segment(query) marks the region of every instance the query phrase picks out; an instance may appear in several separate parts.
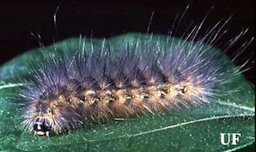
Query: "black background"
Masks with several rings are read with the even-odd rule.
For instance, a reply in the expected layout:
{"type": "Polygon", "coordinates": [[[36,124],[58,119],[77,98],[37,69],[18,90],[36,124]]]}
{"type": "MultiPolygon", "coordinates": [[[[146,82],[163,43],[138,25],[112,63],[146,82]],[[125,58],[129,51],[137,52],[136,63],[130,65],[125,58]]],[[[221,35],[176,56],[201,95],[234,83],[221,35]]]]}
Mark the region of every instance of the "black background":
{"type": "MultiPolygon", "coordinates": [[[[243,39],[248,39],[253,36],[254,28],[254,5],[252,0],[239,1],[235,2],[231,0],[213,1],[198,0],[192,1],[174,0],[169,2],[167,1],[156,2],[158,1],[136,2],[127,1],[121,2],[111,2],[109,1],[104,3],[99,1],[87,2],[82,3],[78,1],[66,2],[61,2],[59,11],[57,15],[58,35],[56,39],[56,31],[54,27],[53,16],[57,6],[60,2],[30,2],[28,1],[12,3],[3,1],[0,7],[0,64],[5,62],[11,58],[27,50],[38,47],[38,42],[30,33],[40,34],[42,38],[42,42],[46,45],[52,44],[54,39],[61,40],[73,36],[79,36],[79,34],[87,36],[93,35],[93,37],[107,37],[128,32],[146,32],[151,14],[154,10],[154,16],[149,32],[166,34],[170,28],[177,13],[182,13],[187,4],[191,3],[191,7],[186,15],[188,19],[182,22],[185,26],[189,20],[199,22],[213,5],[214,9],[207,18],[206,27],[215,23],[222,18],[227,18],[232,15],[232,19],[227,26],[230,31],[224,38],[227,40],[233,37],[243,29],[249,27],[249,31],[243,39]]],[[[253,51],[255,41],[246,51],[247,56],[241,58],[238,64],[245,62],[253,51]]],[[[245,73],[247,79],[255,82],[253,75],[253,69],[245,73]]],[[[234,55],[235,47],[230,51],[230,55],[234,55]]]]}
{"type": "MultiPolygon", "coordinates": [[[[150,32],[157,33],[167,34],[177,13],[182,13],[188,3],[192,5],[181,24],[185,25],[191,21],[200,22],[212,6],[214,6],[213,10],[207,18],[205,25],[202,30],[206,29],[210,25],[212,25],[224,17],[226,20],[229,16],[233,15],[232,19],[226,27],[230,31],[223,38],[224,42],[238,34],[242,29],[249,28],[249,32],[244,36],[243,40],[249,40],[254,34],[254,29],[255,13],[253,0],[233,1],[235,0],[196,0],[192,1],[182,0],[172,0],[170,1],[124,1],[120,2],[108,1],[103,2],[97,1],[73,1],[66,2],[62,1],[49,2],[45,1],[25,1],[21,2],[5,1],[0,2],[0,65],[21,53],[30,49],[38,47],[38,40],[31,36],[31,32],[35,34],[41,34],[43,45],[48,45],[53,43],[55,38],[56,41],[71,37],[76,37],[80,34],[85,36],[102,37],[108,37],[129,32],[146,32],[152,12],[154,11],[154,16],[150,28],[150,32]],[[57,14],[57,18],[58,36],[54,27],[53,14],[60,3],[60,8],[57,14]]],[[[255,40],[237,62],[238,65],[244,63],[251,55],[254,50],[255,40]]],[[[255,81],[254,72],[254,68],[244,73],[246,78],[254,83],[255,81]]],[[[235,47],[229,50],[229,55],[234,56],[237,48],[235,47]]],[[[178,30],[182,31],[183,26],[178,30]]]]}
{"type": "MultiPolygon", "coordinates": [[[[233,37],[243,29],[249,27],[249,31],[243,39],[247,40],[254,36],[255,9],[253,0],[242,0],[237,1],[233,0],[192,0],[188,1],[184,0],[156,1],[119,1],[121,2],[105,1],[85,1],[82,3],[78,1],[66,2],[62,0],[57,16],[58,36],[54,26],[53,15],[60,1],[53,2],[39,1],[22,1],[17,2],[11,1],[0,1],[0,64],[5,62],[27,50],[38,47],[38,41],[29,33],[41,34],[43,45],[48,45],[53,43],[54,39],[61,40],[71,37],[76,37],[80,34],[85,36],[102,37],[108,37],[129,32],[142,32],[146,33],[151,14],[154,10],[154,16],[150,28],[150,32],[156,33],[167,34],[177,13],[182,13],[187,4],[192,4],[182,24],[185,25],[191,21],[200,21],[213,5],[215,7],[207,18],[205,26],[212,25],[222,18],[227,18],[232,15],[232,19],[226,27],[230,31],[223,39],[226,41],[233,37]]],[[[252,52],[254,52],[255,40],[241,57],[237,64],[240,64],[250,57],[252,52]]],[[[254,68],[244,73],[248,80],[255,82],[254,72],[254,68]]],[[[229,55],[232,57],[236,48],[229,50],[229,55]]],[[[246,150],[253,150],[253,146],[252,148],[246,150]]]]}

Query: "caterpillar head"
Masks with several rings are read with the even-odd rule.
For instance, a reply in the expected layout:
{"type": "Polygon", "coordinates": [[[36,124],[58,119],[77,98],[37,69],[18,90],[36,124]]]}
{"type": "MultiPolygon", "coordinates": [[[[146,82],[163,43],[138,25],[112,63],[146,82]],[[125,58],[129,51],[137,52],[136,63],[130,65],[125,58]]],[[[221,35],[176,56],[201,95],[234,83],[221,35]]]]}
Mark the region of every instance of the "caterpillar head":
{"type": "Polygon", "coordinates": [[[30,129],[31,131],[33,128],[34,134],[42,136],[47,135],[45,136],[49,136],[49,132],[53,129],[54,120],[53,119],[53,112],[52,110],[46,102],[39,102],[35,107],[34,116],[36,117],[34,117],[32,125],[30,129]]]}
{"type": "Polygon", "coordinates": [[[79,107],[74,106],[73,102],[75,102],[72,100],[78,100],[73,98],[69,97],[71,98],[65,98],[62,100],[61,98],[57,98],[52,100],[45,100],[33,101],[31,105],[27,107],[26,107],[24,116],[25,120],[23,122],[25,128],[36,135],[43,136],[49,136],[49,133],[52,132],[56,134],[62,133],[69,130],[69,129],[79,127],[82,123],[82,118],[80,113],[79,107]]]}
{"type": "Polygon", "coordinates": [[[56,122],[54,119],[54,115],[53,111],[45,101],[36,100],[29,106],[28,106],[24,109],[24,113],[23,117],[25,118],[23,122],[24,128],[29,131],[34,133],[35,135],[44,136],[49,136],[49,134],[52,130],[53,132],[55,127],[56,129],[56,122]]]}
{"type": "Polygon", "coordinates": [[[49,133],[52,129],[53,128],[52,125],[51,121],[48,118],[44,117],[38,117],[35,121],[33,125],[33,129],[35,134],[37,135],[44,136],[44,135],[49,136],[49,133]]]}

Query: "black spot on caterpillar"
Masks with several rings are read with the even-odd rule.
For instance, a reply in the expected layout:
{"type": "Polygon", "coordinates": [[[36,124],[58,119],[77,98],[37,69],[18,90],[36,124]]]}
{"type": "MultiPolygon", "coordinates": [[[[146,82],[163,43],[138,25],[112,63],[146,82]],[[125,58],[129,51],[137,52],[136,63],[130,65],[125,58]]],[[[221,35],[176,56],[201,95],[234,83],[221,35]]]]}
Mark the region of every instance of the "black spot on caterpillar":
{"type": "MultiPolygon", "coordinates": [[[[38,135],[48,135],[51,130],[55,133],[60,133],[84,126],[89,121],[100,123],[105,122],[114,118],[125,118],[133,116],[139,116],[145,113],[154,113],[162,110],[182,108],[188,108],[191,106],[209,102],[212,99],[217,99],[224,94],[230,94],[238,89],[230,90],[225,90],[217,89],[232,82],[236,76],[240,73],[244,65],[238,68],[231,67],[228,60],[221,60],[222,54],[214,51],[213,45],[223,33],[223,28],[226,23],[226,19],[224,22],[218,22],[203,36],[198,38],[198,33],[204,21],[199,24],[194,26],[191,31],[185,34],[182,40],[166,38],[153,39],[154,35],[148,35],[145,37],[138,36],[135,40],[128,42],[124,41],[120,47],[113,46],[106,41],[102,41],[101,47],[95,47],[92,41],[89,47],[82,43],[78,45],[75,50],[70,51],[60,50],[58,56],[51,56],[46,54],[42,63],[35,63],[34,68],[23,83],[20,94],[23,111],[23,124],[26,129],[38,135]]],[[[242,31],[237,37],[229,42],[228,47],[232,46],[247,31],[242,31]]],[[[248,41],[242,48],[245,48],[252,41],[248,41]]]]}

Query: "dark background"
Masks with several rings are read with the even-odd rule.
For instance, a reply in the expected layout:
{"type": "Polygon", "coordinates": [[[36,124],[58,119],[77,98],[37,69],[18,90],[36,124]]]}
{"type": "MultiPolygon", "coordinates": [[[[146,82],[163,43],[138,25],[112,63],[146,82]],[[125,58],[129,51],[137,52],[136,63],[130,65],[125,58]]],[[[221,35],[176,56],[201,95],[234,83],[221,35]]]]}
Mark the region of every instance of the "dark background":
{"type": "MultiPolygon", "coordinates": [[[[53,43],[54,39],[57,41],[72,37],[78,37],[80,33],[85,36],[102,37],[108,37],[129,32],[142,32],[146,33],[151,14],[154,10],[154,16],[150,28],[150,32],[156,33],[167,34],[177,13],[182,13],[187,4],[192,4],[181,25],[187,25],[191,21],[200,22],[210,8],[214,6],[213,10],[207,18],[205,26],[201,30],[205,30],[208,25],[212,25],[222,18],[227,18],[232,15],[232,19],[226,27],[229,31],[227,35],[222,38],[224,42],[235,36],[243,29],[249,27],[248,33],[244,36],[243,40],[248,40],[253,37],[255,28],[254,24],[255,20],[255,13],[254,0],[193,0],[188,1],[184,0],[156,1],[121,1],[119,2],[107,1],[103,2],[97,1],[90,1],[82,3],[78,1],[66,2],[62,1],[57,16],[57,22],[58,32],[54,29],[53,15],[59,3],[59,1],[49,3],[45,1],[38,2],[28,1],[19,2],[3,1],[0,2],[0,64],[5,62],[27,50],[39,47],[38,42],[30,33],[41,34],[43,45],[49,45],[53,43]]],[[[241,56],[236,64],[240,64],[246,61],[251,56],[254,51],[255,41],[247,48],[245,53],[241,56]]],[[[255,83],[254,68],[244,73],[247,79],[255,83]]],[[[236,47],[228,51],[231,57],[235,55],[236,47]]],[[[249,150],[253,151],[253,146],[243,150],[249,150]]],[[[178,32],[176,37],[183,32],[178,32]]],[[[182,26],[180,30],[182,31],[182,26]]]]}
{"type": "MultiPolygon", "coordinates": [[[[124,1],[120,2],[108,1],[103,2],[95,1],[82,2],[76,1],[68,2],[62,1],[57,16],[57,22],[58,32],[54,29],[53,15],[60,1],[51,2],[43,1],[39,2],[27,1],[18,2],[8,1],[4,1],[0,2],[0,64],[5,62],[27,50],[38,47],[38,41],[29,33],[41,34],[43,45],[49,45],[56,41],[71,37],[76,37],[80,34],[85,36],[102,37],[108,37],[129,32],[146,32],[152,12],[154,11],[154,16],[150,28],[150,32],[156,33],[167,34],[177,13],[182,13],[187,4],[192,4],[190,8],[182,22],[183,26],[179,29],[181,35],[185,27],[190,21],[200,22],[213,5],[215,7],[207,18],[206,23],[202,30],[218,21],[223,17],[227,19],[229,16],[233,15],[232,19],[226,27],[230,31],[223,38],[223,42],[227,41],[239,33],[242,29],[249,28],[248,33],[244,36],[243,41],[248,40],[254,35],[255,25],[254,27],[255,15],[254,0],[244,0],[240,1],[228,0],[194,0],[149,1],[124,1]]],[[[254,51],[255,41],[253,42],[235,64],[240,65],[244,63],[251,55],[254,51]]],[[[254,68],[244,73],[247,79],[255,83],[254,68]]],[[[237,46],[228,51],[231,57],[236,54],[237,46]]]]}
{"type": "MultiPolygon", "coordinates": [[[[48,2],[44,1],[38,2],[29,1],[17,2],[10,1],[0,2],[0,64],[5,62],[23,52],[35,48],[39,46],[35,37],[31,36],[31,32],[35,34],[41,34],[43,45],[48,45],[53,43],[55,38],[56,41],[71,37],[76,37],[80,34],[85,36],[102,37],[108,37],[129,32],[146,32],[152,12],[154,11],[154,16],[150,28],[150,32],[156,33],[167,34],[177,13],[182,13],[187,4],[192,4],[182,23],[184,27],[191,21],[200,22],[213,5],[215,7],[207,18],[205,26],[202,29],[202,31],[222,18],[227,18],[232,15],[232,19],[226,27],[230,31],[223,38],[224,43],[237,34],[243,29],[249,27],[249,32],[243,37],[243,41],[248,40],[254,35],[255,25],[254,27],[255,15],[254,2],[251,0],[236,1],[232,0],[196,0],[192,1],[182,0],[173,0],[171,1],[124,1],[120,2],[108,1],[104,2],[96,1],[81,2],[77,1],[68,2],[62,1],[57,16],[57,22],[58,32],[54,29],[53,15],[60,1],[52,2],[48,2]]],[[[235,64],[242,64],[249,58],[254,50],[255,40],[235,64]]],[[[255,83],[254,68],[244,73],[247,79],[255,83]]],[[[228,51],[231,57],[236,54],[237,46],[228,51]]],[[[183,26],[180,30],[182,35],[183,26]]]]}

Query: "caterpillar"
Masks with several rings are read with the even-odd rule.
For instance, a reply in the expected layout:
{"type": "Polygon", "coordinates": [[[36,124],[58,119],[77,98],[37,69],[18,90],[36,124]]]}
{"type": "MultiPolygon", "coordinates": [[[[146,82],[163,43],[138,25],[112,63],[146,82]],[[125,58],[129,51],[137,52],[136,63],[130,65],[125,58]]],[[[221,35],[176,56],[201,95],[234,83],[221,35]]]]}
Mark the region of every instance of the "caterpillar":
{"type": "MultiPolygon", "coordinates": [[[[244,66],[238,67],[230,67],[230,60],[222,60],[224,54],[214,51],[213,45],[221,35],[224,23],[219,22],[214,25],[211,30],[198,39],[198,34],[203,22],[202,22],[185,35],[183,39],[173,39],[159,36],[157,40],[152,38],[153,34],[144,36],[139,35],[132,41],[122,41],[121,45],[117,47],[111,45],[108,41],[104,40],[101,43],[101,47],[95,47],[92,41],[89,46],[80,42],[74,50],[58,50],[58,55],[52,56],[44,53],[44,60],[40,63],[36,62],[32,70],[23,81],[24,85],[20,86],[20,92],[19,99],[22,104],[22,109],[23,125],[26,130],[40,136],[49,136],[50,131],[57,134],[83,127],[89,122],[103,123],[115,118],[126,118],[153,113],[164,110],[173,110],[181,108],[187,108],[207,103],[213,99],[217,99],[224,94],[231,94],[234,90],[224,90],[218,89],[232,82],[236,76],[244,66]]],[[[242,31],[238,36],[230,41],[228,45],[230,47],[244,35],[247,31],[242,31]]],[[[246,43],[244,47],[250,44],[251,41],[246,43]]]]}

